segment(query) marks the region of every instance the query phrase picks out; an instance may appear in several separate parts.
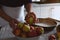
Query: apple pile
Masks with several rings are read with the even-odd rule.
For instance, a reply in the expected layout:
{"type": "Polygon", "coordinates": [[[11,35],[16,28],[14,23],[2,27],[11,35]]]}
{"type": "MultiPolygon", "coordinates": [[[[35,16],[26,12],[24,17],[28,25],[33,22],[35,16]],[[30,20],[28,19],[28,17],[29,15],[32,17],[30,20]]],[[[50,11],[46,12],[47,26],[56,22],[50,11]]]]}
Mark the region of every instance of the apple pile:
{"type": "Polygon", "coordinates": [[[36,27],[24,24],[25,23],[19,23],[17,28],[13,30],[13,34],[16,36],[26,38],[34,37],[39,36],[44,33],[44,29],[41,27],[36,27]]]}
{"type": "Polygon", "coordinates": [[[13,34],[16,36],[26,38],[39,36],[44,33],[44,28],[43,27],[33,26],[32,26],[36,21],[36,16],[32,11],[31,13],[26,15],[25,20],[27,24],[23,23],[18,23],[17,25],[19,26],[17,28],[13,30],[13,34]]]}

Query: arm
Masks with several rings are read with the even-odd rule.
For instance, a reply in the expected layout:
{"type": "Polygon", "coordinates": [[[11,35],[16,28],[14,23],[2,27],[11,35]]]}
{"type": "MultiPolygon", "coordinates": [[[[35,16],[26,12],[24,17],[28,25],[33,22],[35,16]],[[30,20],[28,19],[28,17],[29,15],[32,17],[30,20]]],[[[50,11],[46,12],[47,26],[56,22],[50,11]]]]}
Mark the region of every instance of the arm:
{"type": "Polygon", "coordinates": [[[0,17],[1,17],[7,21],[9,22],[13,19],[5,13],[2,8],[0,4],[0,17]]]}
{"type": "Polygon", "coordinates": [[[31,12],[31,6],[32,0],[25,0],[24,3],[24,5],[28,14],[29,13],[31,12]]]}
{"type": "Polygon", "coordinates": [[[25,6],[27,13],[30,13],[31,11],[31,3],[26,4],[25,6]]]}
{"type": "Polygon", "coordinates": [[[0,7],[0,17],[1,17],[7,21],[8,21],[10,25],[13,29],[17,28],[17,25],[16,24],[20,23],[15,19],[7,15],[3,10],[1,6],[0,7]]]}

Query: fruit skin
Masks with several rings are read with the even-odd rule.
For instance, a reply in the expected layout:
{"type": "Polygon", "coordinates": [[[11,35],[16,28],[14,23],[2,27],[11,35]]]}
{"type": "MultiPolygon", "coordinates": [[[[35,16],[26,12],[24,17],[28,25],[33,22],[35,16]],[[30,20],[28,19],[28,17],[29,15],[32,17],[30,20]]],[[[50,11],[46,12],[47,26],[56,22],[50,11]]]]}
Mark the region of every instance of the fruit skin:
{"type": "Polygon", "coordinates": [[[35,29],[38,35],[40,35],[44,33],[44,28],[40,27],[36,27],[35,29]]]}
{"type": "Polygon", "coordinates": [[[27,36],[30,37],[36,37],[37,36],[37,32],[34,30],[30,30],[32,31],[28,32],[27,36]]]}
{"type": "Polygon", "coordinates": [[[18,23],[18,27],[21,28],[24,26],[24,23],[18,23]]]}
{"type": "Polygon", "coordinates": [[[35,23],[34,19],[35,20],[33,17],[28,17],[30,18],[26,19],[26,22],[31,25],[35,23]]]}
{"type": "Polygon", "coordinates": [[[54,35],[50,35],[49,38],[49,40],[55,40],[56,38],[56,36],[54,35]]]}
{"type": "Polygon", "coordinates": [[[37,18],[36,17],[35,13],[33,12],[29,13],[25,16],[25,18],[26,22],[31,25],[35,23],[37,18]]]}
{"type": "Polygon", "coordinates": [[[29,32],[30,30],[30,26],[28,25],[24,25],[22,29],[24,33],[25,32],[29,32]]]}
{"type": "Polygon", "coordinates": [[[29,24],[33,24],[34,19],[35,18],[31,17],[29,19],[29,24]]]}
{"type": "Polygon", "coordinates": [[[17,28],[13,30],[13,34],[16,36],[19,36],[21,34],[21,30],[17,28]]]}

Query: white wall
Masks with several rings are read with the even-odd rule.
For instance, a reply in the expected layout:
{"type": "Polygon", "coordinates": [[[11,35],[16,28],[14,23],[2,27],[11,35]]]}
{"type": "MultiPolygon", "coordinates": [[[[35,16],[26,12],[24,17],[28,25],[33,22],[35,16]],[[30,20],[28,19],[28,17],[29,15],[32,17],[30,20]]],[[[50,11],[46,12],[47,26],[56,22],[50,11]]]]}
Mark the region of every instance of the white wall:
{"type": "Polygon", "coordinates": [[[51,5],[50,7],[46,6],[45,5],[47,4],[42,5],[44,4],[32,4],[32,11],[35,12],[35,13],[38,19],[39,18],[44,18],[52,16],[51,15],[51,5]]]}
{"type": "Polygon", "coordinates": [[[40,4],[40,9],[41,7],[40,11],[41,10],[40,14],[41,12],[41,17],[48,17],[58,20],[60,20],[60,3],[52,3],[54,4],[50,3],[52,4],[40,4]]]}
{"type": "Polygon", "coordinates": [[[54,6],[54,9],[52,11],[52,18],[59,20],[60,20],[60,6],[54,6]]]}
{"type": "Polygon", "coordinates": [[[60,20],[60,3],[53,3],[49,4],[32,4],[32,11],[35,12],[35,13],[38,19],[39,18],[45,18],[49,17],[55,19],[60,20]]]}
{"type": "Polygon", "coordinates": [[[51,13],[51,7],[40,7],[40,16],[41,14],[40,18],[52,17],[50,16],[52,16],[51,13]]]}
{"type": "Polygon", "coordinates": [[[38,19],[40,16],[40,4],[32,4],[32,9],[31,7],[32,13],[33,11],[36,15],[38,19]]]}

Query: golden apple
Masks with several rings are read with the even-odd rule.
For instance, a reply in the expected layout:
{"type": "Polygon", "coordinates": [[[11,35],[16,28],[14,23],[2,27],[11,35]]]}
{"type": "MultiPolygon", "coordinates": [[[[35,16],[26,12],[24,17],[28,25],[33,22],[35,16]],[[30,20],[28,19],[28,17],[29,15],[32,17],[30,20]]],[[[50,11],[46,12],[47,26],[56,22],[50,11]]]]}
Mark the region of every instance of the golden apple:
{"type": "Polygon", "coordinates": [[[33,24],[33,20],[34,20],[31,16],[29,19],[29,24],[33,24]]]}
{"type": "Polygon", "coordinates": [[[40,27],[36,27],[35,30],[36,30],[38,34],[43,34],[44,32],[44,28],[40,27]]]}
{"type": "Polygon", "coordinates": [[[24,24],[25,23],[19,23],[18,26],[20,28],[22,28],[24,24]]]}
{"type": "Polygon", "coordinates": [[[30,30],[30,26],[28,25],[24,25],[22,29],[24,32],[29,32],[30,30]]]}

